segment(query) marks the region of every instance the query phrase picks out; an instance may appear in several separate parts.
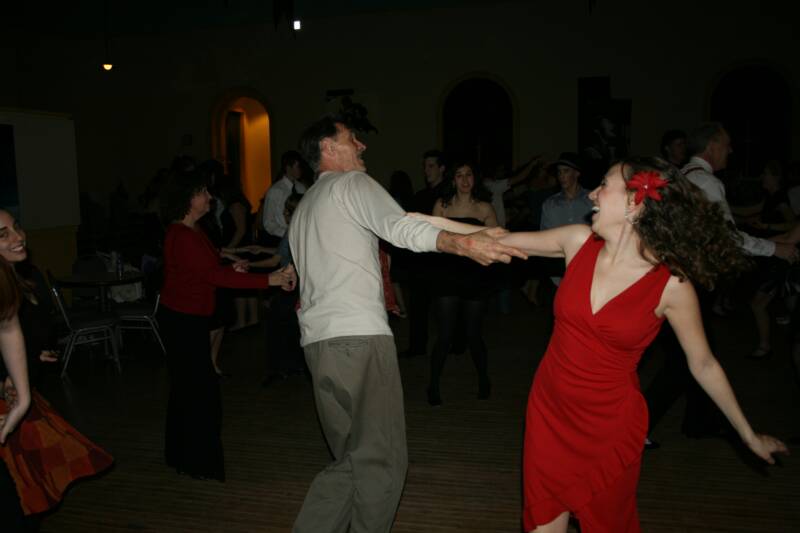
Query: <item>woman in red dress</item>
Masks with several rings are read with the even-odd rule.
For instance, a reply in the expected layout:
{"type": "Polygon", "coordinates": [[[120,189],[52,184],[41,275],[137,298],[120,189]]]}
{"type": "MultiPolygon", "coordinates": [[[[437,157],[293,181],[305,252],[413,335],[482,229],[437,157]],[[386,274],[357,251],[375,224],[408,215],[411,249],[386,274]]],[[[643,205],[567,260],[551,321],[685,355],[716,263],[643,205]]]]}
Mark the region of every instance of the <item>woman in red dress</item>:
{"type": "MultiPolygon", "coordinates": [[[[718,276],[740,270],[746,265],[734,233],[729,230],[718,206],[712,204],[671,165],[657,158],[637,158],[612,166],[599,187],[589,195],[595,206],[591,226],[565,226],[547,231],[506,235],[501,241],[532,255],[565,258],[568,268],[555,299],[555,326],[547,351],[537,371],[528,401],[523,463],[524,489],[524,530],[540,533],[566,532],[570,512],[576,516],[584,533],[640,531],[635,498],[647,422],[647,408],[639,389],[636,368],[642,353],[667,318],[685,351],[692,374],[719,407],[751,451],[771,464],[775,452],[786,452],[785,444],[772,437],[755,433],[743,415],[722,368],[709,349],[703,328],[697,295],[691,281],[711,289],[718,276]]],[[[435,223],[452,231],[457,229],[440,219],[435,223]]]]}

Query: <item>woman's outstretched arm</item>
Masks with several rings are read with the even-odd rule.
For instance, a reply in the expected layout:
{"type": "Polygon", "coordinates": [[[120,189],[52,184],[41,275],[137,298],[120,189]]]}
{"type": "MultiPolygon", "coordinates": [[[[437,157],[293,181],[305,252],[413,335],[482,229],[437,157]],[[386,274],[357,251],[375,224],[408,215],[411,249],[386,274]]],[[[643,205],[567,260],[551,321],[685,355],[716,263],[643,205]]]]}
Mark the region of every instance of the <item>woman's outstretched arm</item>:
{"type": "Polygon", "coordinates": [[[437,228],[454,233],[465,235],[475,233],[487,229],[487,226],[474,225],[452,220],[441,216],[435,216],[412,212],[408,212],[405,216],[425,221],[437,228]]]}
{"type": "Polygon", "coordinates": [[[774,464],[773,453],[789,453],[784,443],[773,437],[754,432],[742,411],[724,371],[710,349],[703,327],[699,302],[692,284],[688,282],[681,282],[674,276],[667,284],[660,306],[673,329],[686,355],[689,368],[693,376],[730,422],[744,443],[757,455],[769,463],[774,464]]]}
{"type": "Polygon", "coordinates": [[[574,255],[586,241],[592,232],[588,226],[580,224],[557,227],[543,231],[529,232],[518,232],[510,233],[500,239],[502,243],[519,249],[530,256],[552,257],[553,258],[564,257],[568,263],[574,255]]]}

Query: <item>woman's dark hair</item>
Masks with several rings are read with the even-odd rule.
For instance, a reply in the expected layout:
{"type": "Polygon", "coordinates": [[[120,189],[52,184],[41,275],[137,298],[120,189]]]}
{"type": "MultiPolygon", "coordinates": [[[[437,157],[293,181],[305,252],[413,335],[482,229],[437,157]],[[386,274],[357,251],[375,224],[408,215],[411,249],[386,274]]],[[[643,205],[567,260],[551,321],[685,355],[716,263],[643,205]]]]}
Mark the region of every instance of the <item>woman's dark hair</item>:
{"type": "Polygon", "coordinates": [[[208,187],[208,183],[202,173],[196,170],[173,173],[162,191],[161,204],[162,217],[165,224],[169,224],[183,219],[189,212],[191,205],[191,199],[197,194],[208,187]]]}
{"type": "Polygon", "coordinates": [[[723,213],[719,205],[708,200],[702,190],[690,182],[677,168],[660,157],[639,157],[625,159],[620,162],[623,178],[627,182],[638,172],[656,171],[668,184],[659,190],[661,200],[644,197],[644,208],[633,224],[641,240],[640,251],[644,257],[654,256],[655,262],[666,264],[672,273],[682,280],[688,279],[709,289],[713,288],[718,278],[724,275],[735,274],[746,269],[751,265],[740,245],[740,238],[723,213]]]}
{"type": "Polygon", "coordinates": [[[323,139],[335,137],[337,133],[336,123],[349,127],[345,118],[335,115],[326,115],[310,125],[305,129],[301,135],[299,142],[299,149],[303,156],[314,172],[318,172],[321,158],[320,143],[323,139]]]}
{"type": "Polygon", "coordinates": [[[4,258],[0,257],[0,322],[4,322],[14,317],[18,310],[21,302],[21,294],[14,269],[4,258]]]}
{"type": "Polygon", "coordinates": [[[459,169],[465,166],[469,167],[472,171],[474,178],[474,184],[470,194],[473,201],[492,202],[492,194],[483,184],[481,176],[477,166],[468,159],[456,159],[448,172],[450,179],[442,194],[442,206],[445,207],[451,203],[456,194],[456,188],[454,184],[455,175],[459,169]]]}

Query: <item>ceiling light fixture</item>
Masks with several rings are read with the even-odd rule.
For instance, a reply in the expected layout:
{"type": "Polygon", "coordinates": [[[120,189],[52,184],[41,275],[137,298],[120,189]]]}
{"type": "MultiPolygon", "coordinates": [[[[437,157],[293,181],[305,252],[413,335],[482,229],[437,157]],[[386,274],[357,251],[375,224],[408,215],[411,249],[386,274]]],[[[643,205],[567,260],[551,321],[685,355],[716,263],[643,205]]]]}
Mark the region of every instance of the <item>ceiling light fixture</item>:
{"type": "Polygon", "coordinates": [[[113,64],[110,57],[109,48],[109,33],[108,29],[109,15],[109,11],[108,0],[105,0],[104,5],[104,50],[105,54],[104,57],[104,61],[101,68],[105,71],[111,71],[113,68],[113,64]]]}

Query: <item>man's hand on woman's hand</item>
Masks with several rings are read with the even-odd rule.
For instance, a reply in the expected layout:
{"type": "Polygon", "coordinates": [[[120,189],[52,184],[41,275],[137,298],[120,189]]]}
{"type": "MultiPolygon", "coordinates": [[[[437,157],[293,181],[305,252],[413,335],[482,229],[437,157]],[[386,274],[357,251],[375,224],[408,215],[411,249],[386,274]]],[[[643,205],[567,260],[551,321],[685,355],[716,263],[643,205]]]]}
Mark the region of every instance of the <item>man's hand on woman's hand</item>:
{"type": "Polygon", "coordinates": [[[269,286],[279,286],[286,291],[292,291],[296,287],[297,281],[297,276],[293,265],[290,264],[269,274],[269,286]]]}

